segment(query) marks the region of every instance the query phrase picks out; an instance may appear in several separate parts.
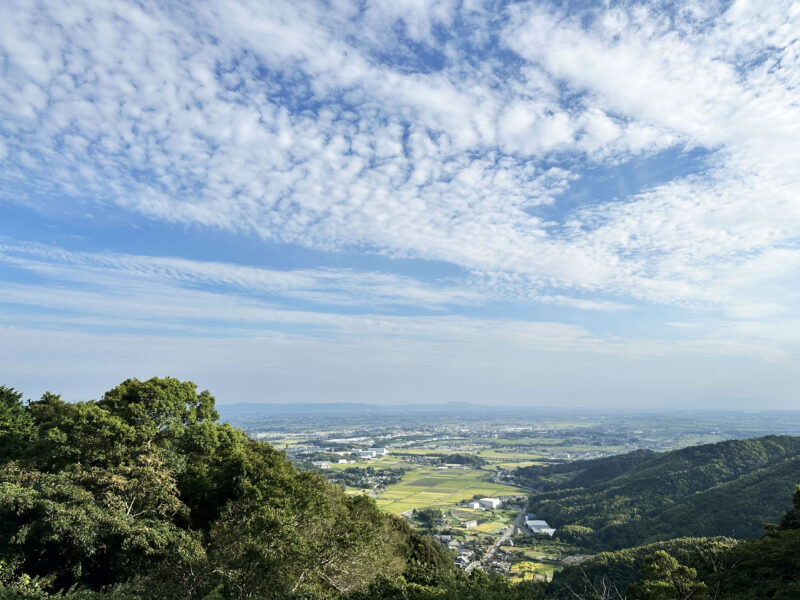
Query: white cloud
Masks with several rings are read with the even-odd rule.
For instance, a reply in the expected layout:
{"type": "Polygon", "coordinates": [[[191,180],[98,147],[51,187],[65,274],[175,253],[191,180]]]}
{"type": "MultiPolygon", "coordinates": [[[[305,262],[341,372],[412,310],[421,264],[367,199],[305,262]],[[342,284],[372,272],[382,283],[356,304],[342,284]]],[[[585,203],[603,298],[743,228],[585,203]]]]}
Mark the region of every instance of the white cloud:
{"type": "MultiPolygon", "coordinates": [[[[499,298],[609,312],[647,305],[665,306],[725,322],[710,335],[708,346],[763,354],[769,332],[797,319],[800,206],[795,193],[800,161],[800,110],[797,103],[800,12],[794,3],[687,3],[672,12],[653,4],[589,7],[571,15],[542,3],[516,4],[499,13],[476,2],[403,2],[368,5],[340,0],[332,4],[242,1],[197,5],[193,14],[178,5],[64,3],[0,5],[0,122],[0,197],[55,215],[115,206],[163,221],[258,235],[268,240],[333,251],[345,248],[389,257],[443,260],[466,270],[471,281],[424,283],[396,275],[315,269],[287,272],[165,258],[75,254],[63,257],[5,254],[15,265],[61,282],[72,311],[87,302],[105,318],[144,318],[133,302],[102,312],[102,295],[87,288],[122,283],[152,282],[164,302],[186,302],[200,320],[217,310],[267,322],[290,313],[265,304],[269,297],[341,305],[413,306],[431,309],[477,304],[499,298]],[[631,158],[651,159],[663,150],[704,152],[698,173],[643,181],[644,190],[573,203],[570,185],[631,158]],[[244,296],[254,292],[262,295],[252,304],[244,296]]],[[[18,283],[3,290],[7,302],[48,302],[42,288],[18,283]]],[[[777,354],[795,352],[789,340],[778,335],[777,354]]]]}
{"type": "MultiPolygon", "coordinates": [[[[410,345],[426,348],[425,353],[444,347],[454,361],[464,351],[479,356],[547,351],[569,354],[616,355],[627,361],[689,353],[704,355],[748,356],[761,360],[785,362],[797,348],[789,335],[779,336],[780,344],[770,343],[767,334],[750,336],[758,321],[739,327],[721,324],[670,342],[647,336],[627,339],[611,335],[595,336],[585,326],[549,321],[478,317],[450,314],[404,316],[373,311],[375,305],[400,303],[435,308],[484,301],[488,298],[466,288],[431,287],[407,278],[377,273],[361,273],[348,270],[306,270],[278,271],[227,264],[130,255],[74,253],[38,245],[0,246],[0,263],[37,275],[37,280],[4,284],[0,289],[0,306],[15,327],[36,330],[94,331],[112,338],[122,335],[160,336],[166,332],[200,338],[214,336],[249,338],[278,335],[309,341],[316,340],[342,344],[371,344],[370,340],[384,340],[401,348],[410,345]],[[323,307],[345,304],[363,309],[346,315],[323,307]],[[292,298],[318,303],[304,308],[286,305],[292,298]]],[[[491,282],[485,279],[474,288],[501,291],[507,297],[516,292],[518,299],[594,311],[630,311],[635,307],[615,302],[556,295],[523,296],[525,288],[514,281],[491,282]]]]}
{"type": "MultiPolygon", "coordinates": [[[[361,272],[350,269],[307,269],[277,270],[226,263],[193,260],[171,257],[154,257],[108,253],[96,254],[64,251],[54,247],[39,245],[0,244],[0,262],[49,278],[59,283],[78,283],[92,288],[93,292],[100,289],[113,290],[121,295],[132,292],[143,297],[152,293],[153,286],[171,286],[178,297],[182,289],[209,289],[248,296],[260,294],[273,301],[296,299],[323,304],[372,306],[401,305],[434,309],[450,305],[477,304],[487,299],[483,293],[443,282],[426,284],[407,277],[382,272],[361,272]]],[[[164,303],[171,312],[183,309],[178,303],[164,303]]],[[[55,306],[64,301],[63,296],[52,299],[55,306]]],[[[9,285],[6,294],[14,287],[9,285]]]]}

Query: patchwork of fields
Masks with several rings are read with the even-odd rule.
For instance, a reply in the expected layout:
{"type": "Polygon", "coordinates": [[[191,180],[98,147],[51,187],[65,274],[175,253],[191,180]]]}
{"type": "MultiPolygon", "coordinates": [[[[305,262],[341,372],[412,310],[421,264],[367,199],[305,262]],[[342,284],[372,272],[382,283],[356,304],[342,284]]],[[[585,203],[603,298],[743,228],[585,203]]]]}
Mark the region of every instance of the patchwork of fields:
{"type": "Polygon", "coordinates": [[[380,507],[397,514],[416,508],[435,507],[442,507],[455,504],[462,500],[469,499],[476,495],[491,496],[525,494],[525,490],[515,487],[491,482],[492,473],[486,470],[476,469],[451,469],[441,470],[434,467],[421,467],[407,473],[400,483],[389,486],[386,492],[377,497],[377,502],[380,507]]]}

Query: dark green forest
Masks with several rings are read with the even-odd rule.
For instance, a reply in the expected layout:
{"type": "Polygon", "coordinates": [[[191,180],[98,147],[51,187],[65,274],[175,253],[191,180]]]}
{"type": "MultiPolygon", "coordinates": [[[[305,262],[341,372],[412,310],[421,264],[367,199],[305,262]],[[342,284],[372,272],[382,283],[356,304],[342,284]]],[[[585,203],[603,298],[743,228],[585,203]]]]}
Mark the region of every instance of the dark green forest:
{"type": "Polygon", "coordinates": [[[800,598],[800,485],[793,494],[794,507],[775,525],[770,525],[763,537],[742,541],[725,538],[682,538],[600,554],[585,562],[557,573],[547,590],[547,597],[559,600],[688,600],[750,600],[762,599],[793,600],[800,598]]]}
{"type": "Polygon", "coordinates": [[[537,514],[559,529],[557,535],[562,539],[596,550],[621,549],[679,537],[716,536],[723,535],[735,538],[748,538],[761,536],[764,522],[776,522],[791,506],[791,495],[800,477],[800,438],[785,436],[769,436],[750,440],[734,440],[685,448],[663,453],[644,451],[589,461],[577,461],[560,465],[524,467],[517,470],[517,482],[538,491],[531,496],[531,506],[537,514]]]}
{"type": "MultiPolygon", "coordinates": [[[[38,600],[57,599],[278,599],[533,600],[571,598],[586,600],[625,598],[630,600],[800,598],[800,490],[792,493],[783,489],[783,480],[800,479],[791,456],[800,446],[800,440],[786,437],[752,440],[732,464],[726,447],[691,449],[661,465],[657,461],[673,454],[620,457],[606,469],[598,465],[529,473],[531,482],[563,480],[542,492],[541,503],[586,537],[582,545],[596,545],[605,526],[630,526],[639,515],[672,523],[663,516],[705,494],[703,502],[727,502],[731,510],[754,510],[766,502],[783,510],[763,536],[742,542],[727,538],[685,538],[605,553],[557,574],[552,583],[530,582],[514,585],[504,578],[475,570],[469,577],[456,569],[446,548],[412,529],[405,520],[378,510],[369,496],[349,496],[313,472],[297,471],[282,452],[218,420],[214,397],[189,382],[157,377],[147,381],[127,380],[95,400],[71,403],[50,392],[28,403],[12,388],[0,387],[0,599],[38,600]],[[762,498],[767,488],[782,496],[762,498]]],[[[656,528],[624,535],[633,540],[661,535],[656,528]]]]}

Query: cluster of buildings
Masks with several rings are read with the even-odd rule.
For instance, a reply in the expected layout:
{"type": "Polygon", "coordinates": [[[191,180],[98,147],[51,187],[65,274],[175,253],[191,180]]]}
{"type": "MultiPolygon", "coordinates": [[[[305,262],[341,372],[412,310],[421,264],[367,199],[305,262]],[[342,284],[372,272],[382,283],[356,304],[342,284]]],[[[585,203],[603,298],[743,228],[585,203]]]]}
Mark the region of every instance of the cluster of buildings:
{"type": "Polygon", "coordinates": [[[527,514],[525,517],[525,525],[535,534],[546,534],[552,537],[555,532],[555,528],[550,527],[546,521],[536,519],[536,514],[527,514]]]}
{"type": "Polygon", "coordinates": [[[455,552],[456,554],[455,562],[459,567],[464,568],[471,562],[474,555],[474,551],[461,545],[457,540],[453,539],[448,535],[443,535],[438,537],[442,543],[447,545],[448,549],[455,552]]]}
{"type": "MultiPolygon", "coordinates": [[[[368,460],[387,455],[388,453],[388,449],[384,447],[380,448],[370,448],[366,450],[362,449],[353,449],[349,451],[331,451],[332,454],[335,454],[341,457],[336,462],[339,464],[354,464],[358,461],[352,459],[344,458],[348,456],[357,456],[361,459],[368,460]]],[[[323,469],[330,468],[331,461],[312,461],[313,465],[323,469]]]]}
{"type": "Polygon", "coordinates": [[[471,501],[466,504],[466,507],[472,509],[494,509],[499,508],[502,504],[502,500],[498,498],[488,498],[482,498],[475,501],[471,501]]]}
{"type": "Polygon", "coordinates": [[[385,456],[389,453],[387,448],[370,448],[366,450],[356,449],[351,450],[351,454],[357,455],[363,459],[371,459],[376,458],[381,456],[385,456]]]}

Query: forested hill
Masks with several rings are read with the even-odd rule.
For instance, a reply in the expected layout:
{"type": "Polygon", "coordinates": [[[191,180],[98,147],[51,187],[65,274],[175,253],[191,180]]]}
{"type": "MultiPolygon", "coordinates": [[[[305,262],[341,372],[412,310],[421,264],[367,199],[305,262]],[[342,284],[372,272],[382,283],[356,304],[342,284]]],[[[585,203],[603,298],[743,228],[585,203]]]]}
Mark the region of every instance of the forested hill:
{"type": "Polygon", "coordinates": [[[532,507],[538,515],[560,529],[559,536],[599,549],[623,548],[683,536],[708,536],[755,537],[763,532],[762,522],[777,522],[790,506],[788,499],[800,477],[800,437],[769,436],[756,439],[730,441],[693,447],[662,453],[643,451],[591,461],[582,461],[550,467],[537,466],[517,469],[518,481],[541,491],[531,496],[532,507]]]}
{"type": "Polygon", "coordinates": [[[546,592],[547,600],[665,600],[682,599],[703,600],[797,600],[800,596],[800,485],[793,494],[794,507],[762,536],[741,542],[727,538],[682,538],[611,552],[605,552],[579,565],[566,568],[555,575],[546,592]]]}

